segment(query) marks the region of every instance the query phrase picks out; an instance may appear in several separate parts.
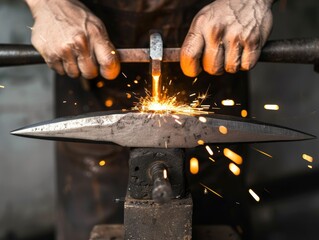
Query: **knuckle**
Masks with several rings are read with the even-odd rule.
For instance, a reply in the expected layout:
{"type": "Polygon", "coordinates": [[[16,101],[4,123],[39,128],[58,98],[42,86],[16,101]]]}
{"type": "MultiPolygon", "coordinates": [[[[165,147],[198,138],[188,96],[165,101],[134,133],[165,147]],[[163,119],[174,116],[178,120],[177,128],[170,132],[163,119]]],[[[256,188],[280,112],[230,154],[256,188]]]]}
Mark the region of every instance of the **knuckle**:
{"type": "Polygon", "coordinates": [[[80,48],[81,49],[85,48],[87,42],[87,38],[85,34],[81,33],[82,34],[77,34],[74,38],[74,44],[76,48],[80,48]]]}

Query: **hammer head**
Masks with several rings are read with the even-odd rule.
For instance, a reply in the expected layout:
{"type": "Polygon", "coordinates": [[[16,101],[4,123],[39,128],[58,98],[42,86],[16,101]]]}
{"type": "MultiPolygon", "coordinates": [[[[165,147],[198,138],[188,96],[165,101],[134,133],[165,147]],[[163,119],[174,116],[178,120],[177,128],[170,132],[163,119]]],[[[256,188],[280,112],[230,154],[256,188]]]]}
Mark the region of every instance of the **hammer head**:
{"type": "Polygon", "coordinates": [[[12,134],[27,137],[57,140],[79,141],[86,142],[97,142],[114,143],[122,146],[131,147],[179,148],[192,148],[202,144],[217,143],[258,142],[279,141],[290,141],[310,139],[315,137],[304,133],[290,129],[235,117],[226,116],[214,114],[206,114],[199,116],[142,113],[133,111],[129,112],[113,111],[109,112],[102,112],[67,118],[61,118],[36,124],[13,131],[12,134]]]}

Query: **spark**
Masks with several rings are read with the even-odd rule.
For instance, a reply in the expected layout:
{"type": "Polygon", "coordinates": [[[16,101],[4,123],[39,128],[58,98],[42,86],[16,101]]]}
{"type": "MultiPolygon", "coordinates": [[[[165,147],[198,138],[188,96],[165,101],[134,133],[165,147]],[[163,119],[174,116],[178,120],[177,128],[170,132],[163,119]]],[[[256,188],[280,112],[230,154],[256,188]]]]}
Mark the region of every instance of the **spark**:
{"type": "Polygon", "coordinates": [[[64,104],[68,102],[66,101],[65,99],[62,103],[64,104]]]}
{"type": "Polygon", "coordinates": [[[127,84],[127,88],[128,86],[130,89],[131,85],[132,84],[127,84]]]}
{"type": "Polygon", "coordinates": [[[206,145],[205,147],[207,151],[210,155],[213,155],[214,154],[212,150],[209,145],[206,145]]]}
{"type": "Polygon", "coordinates": [[[100,159],[99,164],[101,167],[106,165],[106,161],[105,160],[101,160],[100,159]]]}
{"type": "Polygon", "coordinates": [[[253,147],[251,148],[258,152],[270,158],[273,158],[273,156],[267,153],[256,148],[253,147]]]}
{"type": "Polygon", "coordinates": [[[175,119],[175,123],[176,122],[181,125],[182,125],[182,122],[178,121],[180,120],[175,119]]]}
{"type": "Polygon", "coordinates": [[[242,164],[243,160],[241,156],[231,150],[227,148],[225,148],[223,152],[224,153],[224,157],[225,156],[234,162],[239,165],[242,164]]]}
{"type": "Polygon", "coordinates": [[[244,118],[245,118],[249,115],[248,114],[247,110],[243,109],[241,112],[241,116],[244,118]]]}
{"type": "Polygon", "coordinates": [[[313,157],[309,156],[311,155],[303,154],[302,157],[303,159],[311,163],[313,162],[313,157]]]}
{"type": "Polygon", "coordinates": [[[217,162],[211,157],[208,158],[213,162],[217,162]]]}
{"type": "Polygon", "coordinates": [[[99,81],[96,85],[98,88],[102,88],[104,86],[104,82],[103,81],[99,81]]]}
{"type": "Polygon", "coordinates": [[[4,89],[5,87],[6,86],[0,85],[0,88],[4,89]]]}
{"type": "Polygon", "coordinates": [[[208,122],[206,121],[208,120],[204,117],[200,116],[199,118],[199,122],[200,121],[204,123],[208,122]]]}
{"type": "Polygon", "coordinates": [[[314,168],[310,165],[308,165],[308,168],[310,169],[314,168]]]}
{"type": "Polygon", "coordinates": [[[249,192],[254,199],[258,202],[260,201],[260,197],[251,189],[249,189],[249,192]]]}
{"type": "Polygon", "coordinates": [[[194,175],[198,174],[199,170],[199,162],[197,158],[193,157],[190,159],[190,173],[194,175]]]}
{"type": "Polygon", "coordinates": [[[192,85],[193,85],[197,82],[198,78],[195,78],[193,82],[192,81],[192,85]]]}
{"type": "Polygon", "coordinates": [[[172,117],[176,119],[180,119],[181,118],[177,115],[173,114],[172,117]]]}
{"type": "Polygon", "coordinates": [[[74,105],[77,106],[77,102],[75,102],[74,105]]]}
{"type": "Polygon", "coordinates": [[[169,81],[169,87],[172,83],[172,80],[169,81]]]}
{"type": "Polygon", "coordinates": [[[218,196],[218,197],[223,198],[221,194],[218,193],[212,189],[201,183],[199,184],[204,187],[206,189],[218,196]]]}
{"type": "Polygon", "coordinates": [[[227,127],[223,126],[219,126],[219,132],[222,134],[226,135],[228,132],[228,131],[227,127]]]}
{"type": "Polygon", "coordinates": [[[190,97],[197,95],[195,94],[197,93],[193,93],[188,96],[190,97]]]}
{"type": "Polygon", "coordinates": [[[240,171],[241,171],[239,167],[235,164],[234,163],[230,163],[229,166],[229,170],[236,176],[240,175],[240,171]]]}
{"type": "Polygon", "coordinates": [[[269,110],[275,110],[273,111],[279,110],[279,106],[276,104],[265,104],[264,107],[264,109],[269,110]]]}
{"type": "Polygon", "coordinates": [[[139,83],[138,80],[134,80],[134,83],[137,84],[139,83]]]}
{"type": "Polygon", "coordinates": [[[150,95],[149,91],[146,90],[146,97],[143,97],[139,98],[139,101],[133,109],[135,110],[139,110],[141,112],[150,112],[162,114],[176,114],[191,115],[191,116],[204,114],[208,114],[209,113],[202,110],[202,109],[197,107],[193,107],[189,105],[181,103],[177,101],[177,95],[171,97],[165,96],[161,97],[161,99],[155,98],[150,95]]]}
{"type": "Polygon", "coordinates": [[[111,52],[112,55],[115,55],[116,53],[113,49],[111,52]]]}
{"type": "Polygon", "coordinates": [[[230,99],[224,99],[226,100],[222,100],[221,104],[222,102],[222,105],[227,106],[234,106],[235,104],[234,100],[230,99]]]}
{"type": "Polygon", "coordinates": [[[166,169],[164,169],[163,172],[163,178],[166,179],[168,178],[168,174],[166,169]]]}
{"type": "Polygon", "coordinates": [[[203,140],[199,140],[197,141],[198,145],[204,145],[204,141],[203,140]]]}
{"type": "Polygon", "coordinates": [[[121,72],[124,77],[127,78],[126,74],[123,72],[121,72]]]}
{"type": "Polygon", "coordinates": [[[204,188],[204,194],[206,195],[208,192],[207,188],[204,188]]]}
{"type": "Polygon", "coordinates": [[[105,102],[105,106],[108,107],[112,107],[113,105],[113,100],[111,99],[106,99],[105,102]]]}
{"type": "Polygon", "coordinates": [[[132,96],[130,93],[126,93],[127,98],[130,99],[132,96]]]}

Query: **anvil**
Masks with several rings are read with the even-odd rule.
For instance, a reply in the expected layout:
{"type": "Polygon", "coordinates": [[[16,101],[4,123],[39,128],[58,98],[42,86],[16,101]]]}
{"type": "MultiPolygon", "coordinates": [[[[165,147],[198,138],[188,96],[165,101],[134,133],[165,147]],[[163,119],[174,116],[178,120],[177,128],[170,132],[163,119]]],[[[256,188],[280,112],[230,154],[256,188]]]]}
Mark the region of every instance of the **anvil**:
{"type": "MultiPolygon", "coordinates": [[[[69,118],[62,118],[36,124],[13,131],[12,134],[21,136],[45,139],[90,142],[111,143],[132,148],[129,161],[129,180],[127,194],[125,202],[124,231],[124,239],[191,239],[192,233],[191,221],[192,211],[192,201],[184,181],[184,163],[183,148],[193,148],[201,144],[224,143],[255,142],[282,141],[292,141],[310,139],[314,136],[294,130],[241,118],[211,114],[204,114],[195,116],[176,114],[162,114],[150,113],[113,111],[88,114],[69,118]]],[[[96,228],[91,239],[110,239],[102,236],[100,228],[96,228]]]]}

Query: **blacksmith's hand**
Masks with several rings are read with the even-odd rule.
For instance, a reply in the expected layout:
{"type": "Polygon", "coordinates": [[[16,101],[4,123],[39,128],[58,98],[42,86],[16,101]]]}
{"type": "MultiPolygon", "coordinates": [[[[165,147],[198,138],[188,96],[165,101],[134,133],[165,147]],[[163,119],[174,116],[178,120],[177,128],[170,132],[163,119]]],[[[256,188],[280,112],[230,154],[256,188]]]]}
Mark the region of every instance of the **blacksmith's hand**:
{"type": "Polygon", "coordinates": [[[272,26],[272,16],[271,7],[274,0],[217,0],[212,3],[204,7],[194,18],[181,50],[181,67],[185,75],[192,77],[196,76],[201,72],[202,68],[208,73],[214,75],[219,75],[225,72],[234,73],[240,70],[249,70],[255,65],[259,57],[262,47],[265,43],[270,33],[272,26]]]}
{"type": "Polygon", "coordinates": [[[25,0],[30,8],[35,22],[32,28],[32,45],[38,50],[49,66],[57,72],[62,75],[66,74],[73,78],[81,76],[88,79],[98,76],[98,71],[105,79],[114,79],[118,74],[120,70],[119,60],[114,47],[110,40],[104,25],[89,9],[77,0],[65,0],[61,1],[47,0],[25,0]]]}

